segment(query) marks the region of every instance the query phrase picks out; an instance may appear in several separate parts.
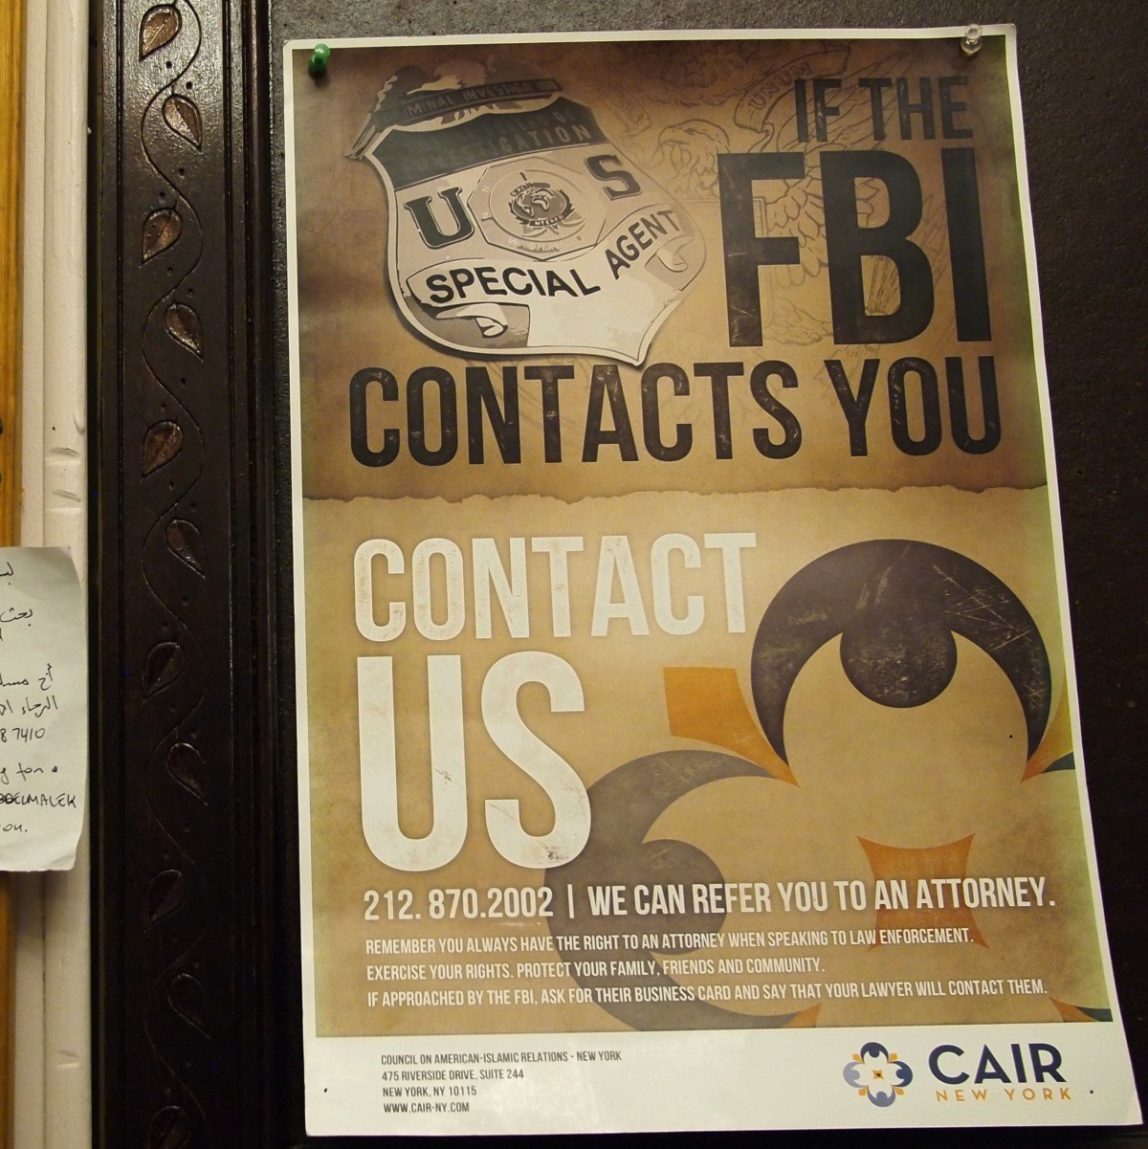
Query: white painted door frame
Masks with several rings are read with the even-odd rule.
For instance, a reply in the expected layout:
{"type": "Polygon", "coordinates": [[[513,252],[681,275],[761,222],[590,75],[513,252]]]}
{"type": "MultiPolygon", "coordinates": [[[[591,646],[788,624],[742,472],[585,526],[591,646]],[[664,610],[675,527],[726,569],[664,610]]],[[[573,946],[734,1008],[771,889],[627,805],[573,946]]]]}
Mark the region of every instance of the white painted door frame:
{"type": "MultiPolygon", "coordinates": [[[[17,0],[26,4],[24,243],[21,542],[26,545],[67,546],[86,586],[87,544],[86,445],[87,391],[86,285],[88,0],[17,0]]],[[[91,1142],[90,872],[86,832],[73,872],[16,876],[15,1145],[22,1149],[82,1149],[91,1142]]]]}

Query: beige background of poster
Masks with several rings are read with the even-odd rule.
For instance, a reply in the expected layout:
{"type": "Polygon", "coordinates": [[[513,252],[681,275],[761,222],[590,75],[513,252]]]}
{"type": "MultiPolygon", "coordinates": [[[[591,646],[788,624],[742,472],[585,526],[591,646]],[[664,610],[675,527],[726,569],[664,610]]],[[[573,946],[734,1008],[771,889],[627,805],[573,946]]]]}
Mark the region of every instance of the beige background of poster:
{"type": "MultiPolygon", "coordinates": [[[[1041,434],[1001,38],[993,38],[971,63],[944,41],[614,43],[571,47],[553,43],[336,50],[326,79],[318,85],[306,76],[306,52],[295,53],[294,96],[300,395],[303,442],[303,486],[307,497],[432,496],[455,500],[471,494],[543,493],[565,498],[655,489],[707,491],[943,484],[972,488],[1037,485],[1043,481],[1041,434]],[[655,338],[645,363],[742,362],[781,358],[796,369],[799,387],[779,394],[803,425],[804,444],[793,458],[771,461],[755,452],[752,428],[777,426],[749,399],[747,378],[730,384],[734,458],[715,463],[709,382],[694,378],[690,397],[665,399],[663,419],[692,423],[696,442],[688,458],[672,463],[652,461],[642,448],[636,369],[619,365],[639,446],[639,461],[625,464],[610,446],[593,465],[580,462],[590,364],[574,356],[477,359],[498,381],[502,363],[574,363],[576,377],[562,384],[564,462],[543,466],[537,383],[522,382],[523,465],[473,467],[462,449],[451,463],[433,468],[413,465],[405,451],[399,463],[372,471],[354,461],[348,446],[347,388],[353,373],[371,365],[391,370],[401,387],[419,365],[447,366],[461,389],[466,360],[436,348],[414,334],[398,315],[387,279],[387,199],[371,165],[345,159],[385,79],[401,66],[417,63],[429,72],[455,61],[487,64],[491,78],[554,77],[569,98],[587,104],[619,152],[678,198],[704,235],[707,263],[683,302],[655,338]],[[897,346],[836,347],[831,334],[817,151],[822,147],[875,148],[894,150],[912,161],[925,188],[925,219],[914,237],[933,265],[936,301],[933,322],[919,338],[897,346]],[[765,188],[766,233],[800,237],[803,266],[763,271],[764,347],[728,347],[715,152],[800,149],[807,153],[807,180],[765,188]],[[924,356],[941,372],[945,355],[964,355],[967,386],[974,394],[976,356],[995,355],[1003,431],[1002,445],[986,456],[967,456],[952,444],[944,400],[945,443],[929,457],[907,457],[892,444],[885,378],[889,364],[899,356],[924,356]],[[956,343],[940,165],[941,146],[976,147],[993,329],[992,344],[956,343]],[[907,77],[915,95],[919,78],[944,76],[966,76],[969,86],[954,91],[969,107],[956,120],[973,138],[900,141],[892,92],[885,97],[889,137],[879,146],[872,138],[868,93],[855,84],[863,76],[907,77]],[[824,359],[841,358],[855,386],[865,357],[879,358],[883,365],[869,418],[869,455],[850,457],[846,422],[825,372],[824,359]],[[792,80],[824,75],[843,78],[827,145],[798,145],[792,117],[792,80]]],[[[372,406],[374,442],[386,425],[405,430],[402,403],[372,406]]],[[[887,208],[877,188],[862,189],[867,222],[878,222],[887,208]]],[[[888,307],[896,296],[878,266],[870,287],[888,307]]],[[[979,432],[979,412],[974,402],[971,428],[979,432]]]]}
{"type": "MultiPolygon", "coordinates": [[[[319,1034],[527,1032],[617,1028],[598,1006],[382,1010],[366,1007],[367,989],[438,988],[435,984],[367,984],[365,938],[545,934],[542,923],[428,922],[367,925],[363,920],[363,890],[408,887],[423,910],[428,887],[539,885],[540,874],[505,863],[489,844],[481,820],[484,799],[518,797],[528,831],[546,832],[552,815],[544,794],[491,745],[477,708],[482,678],[498,657],[518,649],[552,650],[574,666],[585,688],[585,714],[550,714],[543,691],[523,690],[519,702],[530,727],[572,764],[587,785],[632,757],[700,745],[669,733],[662,680],[665,666],[733,667],[748,699],[749,654],[760,613],[788,578],[825,551],[866,538],[903,537],[954,548],[990,569],[1016,592],[1039,625],[1054,668],[1054,707],[1064,689],[1045,492],[900,491],[703,496],[675,492],[566,503],[551,498],[313,501],[305,503],[307,630],[316,1002],[319,1034]],[[552,638],[544,555],[529,556],[532,636],[515,640],[496,624],[494,638],[477,641],[469,628],[453,642],[426,641],[410,626],[396,642],[372,643],[358,635],[353,622],[353,555],[365,538],[392,538],[407,553],[430,535],[451,539],[467,556],[474,536],[508,536],[583,535],[586,553],[571,557],[572,637],[552,638]],[[452,864],[429,874],[397,874],[374,859],[362,834],[355,674],[358,655],[395,657],[402,815],[408,835],[430,829],[424,657],[445,652],[462,654],[471,822],[464,850],[452,864]],[[640,638],[616,621],[607,637],[589,636],[599,537],[628,535],[648,610],[648,545],[667,530],[700,537],[707,531],[756,531],[757,547],[743,556],[747,633],[727,634],[720,570],[715,560],[680,575],[676,593],[705,596],[707,625],[688,638],[653,632],[640,638]]],[[[956,679],[938,700],[907,711],[869,703],[846,682],[832,641],[810,660],[798,679],[787,710],[786,745],[798,786],[763,778],[730,780],[695,791],[665,812],[650,837],[678,837],[707,851],[729,881],[872,878],[858,837],[902,847],[932,846],[973,834],[970,875],[1045,875],[1055,908],[976,912],[988,945],[778,950],[822,955],[826,980],[1040,977],[1053,997],[1092,1007],[1105,1004],[1074,773],[1058,772],[1023,782],[1025,736],[1020,707],[1002,672],[976,647],[961,641],[956,679]]],[[[1058,1019],[1047,996],[823,1002],[818,1025],[1058,1019]]],[[[873,913],[784,914],[730,916],[726,930],[872,927],[873,913]]],[[[384,576],[379,568],[375,613],[382,620],[388,600],[408,594],[409,576],[384,576]]],[[[553,960],[555,954],[471,954],[417,959],[428,961],[553,960]]],[[[738,1003],[741,1010],[779,1013],[777,1002],[738,1003]]],[[[640,930],[640,920],[618,919],[619,929],[640,930]]]]}

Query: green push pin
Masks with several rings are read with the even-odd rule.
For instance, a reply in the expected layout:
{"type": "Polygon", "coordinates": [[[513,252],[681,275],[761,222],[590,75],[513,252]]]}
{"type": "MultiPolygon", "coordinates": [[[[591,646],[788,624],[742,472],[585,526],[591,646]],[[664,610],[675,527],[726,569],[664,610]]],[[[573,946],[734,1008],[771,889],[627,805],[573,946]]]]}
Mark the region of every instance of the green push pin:
{"type": "Polygon", "coordinates": [[[319,43],[315,47],[308,63],[309,74],[316,79],[323,77],[326,73],[331,53],[330,47],[324,43],[319,43]]]}

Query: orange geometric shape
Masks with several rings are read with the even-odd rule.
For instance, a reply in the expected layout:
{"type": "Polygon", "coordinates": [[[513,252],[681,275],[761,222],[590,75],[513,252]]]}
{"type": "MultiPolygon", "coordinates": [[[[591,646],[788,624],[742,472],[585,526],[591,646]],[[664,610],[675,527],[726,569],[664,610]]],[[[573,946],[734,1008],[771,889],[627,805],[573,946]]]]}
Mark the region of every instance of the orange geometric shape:
{"type": "Polygon", "coordinates": [[[1074,748],[1069,710],[1066,691],[1061,697],[1054,716],[1047,728],[1040,744],[1026,764],[1021,780],[1025,781],[1044,772],[1054,763],[1073,753],[1074,748]]]}
{"type": "Polygon", "coordinates": [[[946,899],[942,906],[918,906],[918,882],[927,882],[932,890],[932,879],[964,878],[967,873],[968,855],[974,837],[970,835],[962,839],[933,847],[917,848],[894,847],[858,838],[867,856],[875,879],[889,883],[903,880],[910,888],[908,908],[880,908],[876,910],[876,926],[878,939],[882,929],[926,928],[967,928],[972,942],[988,947],[969,907],[950,905],[947,893],[951,888],[943,885],[936,893],[946,899]]]}
{"type": "Polygon", "coordinates": [[[667,711],[671,735],[692,739],[723,748],[759,766],[773,778],[797,785],[797,781],[788,765],[771,747],[748,709],[734,670],[730,668],[688,667],[664,667],[663,672],[667,711]]]}
{"type": "Polygon", "coordinates": [[[1060,1001],[1050,996],[1050,1000],[1060,1014],[1063,1021],[1068,1022],[1094,1022],[1095,1020],[1078,1007],[1069,1003],[1060,1001]]]}

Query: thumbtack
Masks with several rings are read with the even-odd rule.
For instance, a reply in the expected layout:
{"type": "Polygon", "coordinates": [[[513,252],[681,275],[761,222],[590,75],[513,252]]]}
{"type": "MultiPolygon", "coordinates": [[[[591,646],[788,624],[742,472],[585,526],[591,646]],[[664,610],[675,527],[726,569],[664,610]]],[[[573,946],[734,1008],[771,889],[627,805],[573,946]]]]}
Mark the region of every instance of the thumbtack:
{"type": "Polygon", "coordinates": [[[326,74],[331,52],[330,47],[324,43],[317,43],[308,63],[309,74],[314,78],[319,79],[326,74]]]}
{"type": "Polygon", "coordinates": [[[968,57],[974,57],[983,47],[982,30],[978,24],[970,24],[960,42],[961,51],[968,57]]]}

